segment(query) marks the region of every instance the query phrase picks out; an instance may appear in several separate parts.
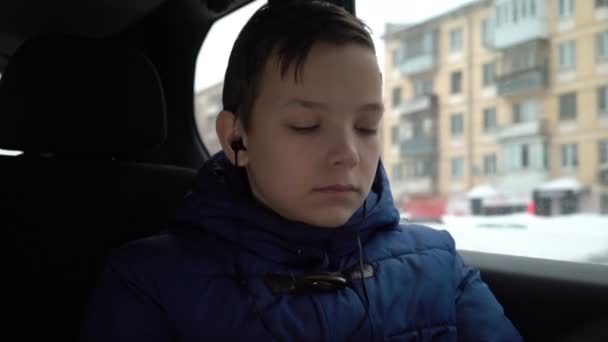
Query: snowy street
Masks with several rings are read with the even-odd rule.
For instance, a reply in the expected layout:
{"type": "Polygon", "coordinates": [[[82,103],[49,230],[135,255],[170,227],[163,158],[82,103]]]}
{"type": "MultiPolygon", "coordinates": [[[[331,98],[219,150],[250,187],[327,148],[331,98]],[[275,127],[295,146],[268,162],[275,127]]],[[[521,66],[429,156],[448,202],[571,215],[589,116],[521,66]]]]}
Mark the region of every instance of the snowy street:
{"type": "Polygon", "coordinates": [[[420,223],[436,229],[444,229],[450,232],[454,238],[458,249],[550,259],[567,261],[600,263],[608,265],[608,215],[580,214],[557,217],[542,217],[525,214],[514,214],[502,216],[443,216],[443,224],[433,223],[420,223]]]}

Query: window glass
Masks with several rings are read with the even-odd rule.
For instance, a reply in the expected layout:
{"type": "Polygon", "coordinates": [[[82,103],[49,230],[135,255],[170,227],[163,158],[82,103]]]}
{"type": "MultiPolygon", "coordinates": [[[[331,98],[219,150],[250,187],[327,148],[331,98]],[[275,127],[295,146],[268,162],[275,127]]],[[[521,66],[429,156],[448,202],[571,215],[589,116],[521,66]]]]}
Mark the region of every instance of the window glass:
{"type": "Polygon", "coordinates": [[[494,84],[494,63],[486,63],[482,65],[482,86],[485,87],[489,86],[494,84]]]}
{"type": "MultiPolygon", "coordinates": [[[[433,91],[435,104],[413,114],[431,121],[432,134],[412,138],[436,147],[426,157],[432,170],[432,186],[423,195],[443,204],[439,218],[444,224],[429,223],[432,227],[449,230],[460,249],[582,262],[599,262],[608,264],[608,190],[608,175],[605,152],[608,139],[608,112],[605,69],[606,21],[597,19],[608,6],[608,1],[537,0],[485,1],[453,0],[430,1],[412,6],[406,1],[356,0],[357,13],[372,29],[378,52],[378,59],[384,76],[384,91],[389,94],[394,86],[408,84],[402,90],[404,99],[414,98],[421,93],[420,79],[435,80],[433,91]],[[500,215],[473,214],[466,199],[468,193],[483,185],[490,185],[511,207],[497,208],[500,215]],[[404,49],[403,61],[420,68],[419,72],[403,73],[391,63],[392,51],[398,48],[404,49]],[[450,59],[452,48],[459,47],[457,28],[476,38],[459,44],[461,53],[472,58],[450,59]],[[413,34],[426,30],[437,32],[432,48],[424,47],[424,34],[413,34]],[[523,29],[529,23],[541,28],[543,39],[532,38],[533,30],[523,29]],[[538,216],[535,208],[544,205],[552,208],[550,216],[538,216]],[[485,87],[492,79],[488,64],[495,62],[494,87],[485,87]],[[388,23],[403,25],[397,30],[387,34],[386,28],[388,23]],[[489,221],[504,228],[490,231],[484,227],[489,221]],[[567,243],[572,250],[559,248],[567,243]],[[577,56],[576,48],[585,49],[577,56]],[[576,15],[576,25],[569,25],[576,15]]],[[[403,181],[420,181],[415,177],[417,165],[402,153],[384,152],[383,161],[389,171],[396,162],[404,165],[403,181]]],[[[402,213],[408,215],[406,199],[412,196],[406,188],[395,188],[393,194],[402,213]]],[[[385,115],[383,120],[387,137],[398,118],[385,115]]],[[[495,199],[480,203],[484,212],[495,199]]],[[[391,138],[385,138],[382,145],[392,149],[391,138]]],[[[392,110],[389,102],[387,114],[392,110]]]]}
{"type": "Polygon", "coordinates": [[[599,152],[599,156],[598,158],[600,162],[600,165],[604,166],[608,166],[608,138],[607,140],[603,140],[599,142],[599,149],[598,147],[599,152]]]}
{"type": "Polygon", "coordinates": [[[397,86],[398,87],[394,87],[392,93],[392,102],[393,106],[398,106],[401,102],[401,97],[402,91],[401,87],[397,86]]]}
{"type": "Polygon", "coordinates": [[[202,142],[209,154],[213,154],[221,150],[215,129],[215,119],[222,109],[222,95],[223,79],[229,55],[238,34],[245,23],[266,1],[258,0],[247,5],[214,23],[202,46],[197,59],[194,90],[194,96],[195,122],[202,142]]]}
{"type": "Polygon", "coordinates": [[[452,136],[461,136],[463,133],[463,115],[460,113],[455,113],[457,114],[452,114],[451,119],[451,130],[452,136]]]}
{"type": "Polygon", "coordinates": [[[491,175],[495,174],[497,170],[496,167],[496,155],[494,154],[489,154],[491,155],[486,155],[484,156],[483,165],[484,174],[487,175],[491,175]]]}
{"type": "Polygon", "coordinates": [[[451,174],[452,178],[462,178],[464,174],[464,159],[462,158],[453,158],[451,161],[451,174]]]}
{"type": "Polygon", "coordinates": [[[484,109],[483,114],[483,126],[484,132],[488,132],[491,131],[496,128],[496,109],[494,107],[490,108],[484,109]]]}
{"type": "Polygon", "coordinates": [[[462,89],[462,74],[461,70],[456,72],[452,72],[450,77],[451,81],[451,93],[453,94],[457,94],[461,93],[462,89]]]}
{"type": "Polygon", "coordinates": [[[400,137],[399,135],[400,127],[397,125],[396,125],[392,127],[391,134],[392,143],[396,146],[399,142],[400,137]]]}
{"type": "Polygon", "coordinates": [[[570,93],[564,94],[559,96],[559,116],[560,120],[565,120],[572,119],[576,118],[577,112],[577,98],[576,93],[570,93]]]}
{"type": "Polygon", "coordinates": [[[608,31],[604,31],[597,34],[596,35],[596,57],[597,61],[602,62],[608,62],[608,31]]]}
{"type": "Polygon", "coordinates": [[[577,144],[565,144],[561,146],[561,164],[563,168],[573,168],[578,166],[578,148],[577,144]]]}
{"type": "Polygon", "coordinates": [[[575,0],[559,0],[559,9],[558,7],[559,13],[559,17],[563,19],[564,18],[568,18],[573,16],[574,14],[574,10],[575,0]]]}
{"type": "Polygon", "coordinates": [[[604,86],[597,89],[597,110],[598,114],[603,115],[608,115],[608,86],[604,86]]]}
{"type": "Polygon", "coordinates": [[[458,28],[450,31],[450,50],[453,52],[457,52],[461,50],[462,48],[462,29],[458,28]]]}
{"type": "Polygon", "coordinates": [[[564,70],[568,70],[575,69],[576,65],[576,46],[574,41],[569,41],[560,44],[558,48],[559,50],[559,65],[560,69],[564,70]]]}
{"type": "Polygon", "coordinates": [[[418,78],[414,79],[414,97],[418,97],[426,95],[432,94],[433,90],[433,83],[431,79],[425,78],[418,78]]]}
{"type": "Polygon", "coordinates": [[[481,29],[483,46],[487,48],[493,46],[494,36],[494,26],[495,24],[491,17],[487,17],[482,20],[481,29]]]}

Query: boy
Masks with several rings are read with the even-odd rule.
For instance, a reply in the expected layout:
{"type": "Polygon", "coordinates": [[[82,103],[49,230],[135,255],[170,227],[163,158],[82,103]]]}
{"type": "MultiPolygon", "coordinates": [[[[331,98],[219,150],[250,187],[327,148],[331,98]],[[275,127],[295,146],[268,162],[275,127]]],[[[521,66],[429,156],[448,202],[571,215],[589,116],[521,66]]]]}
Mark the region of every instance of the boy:
{"type": "Polygon", "coordinates": [[[82,341],[203,341],[209,340],[404,341],[517,341],[521,339],[477,271],[464,266],[448,233],[411,225],[401,227],[380,159],[379,125],[383,113],[381,75],[376,60],[373,42],[364,24],[343,9],[326,3],[306,1],[274,1],[260,9],[244,27],[233,48],[226,74],[223,97],[224,110],[218,116],[216,128],[223,150],[202,167],[195,188],[178,214],[175,228],[165,234],[131,243],[115,252],[94,296],[82,330],[82,341]]]}

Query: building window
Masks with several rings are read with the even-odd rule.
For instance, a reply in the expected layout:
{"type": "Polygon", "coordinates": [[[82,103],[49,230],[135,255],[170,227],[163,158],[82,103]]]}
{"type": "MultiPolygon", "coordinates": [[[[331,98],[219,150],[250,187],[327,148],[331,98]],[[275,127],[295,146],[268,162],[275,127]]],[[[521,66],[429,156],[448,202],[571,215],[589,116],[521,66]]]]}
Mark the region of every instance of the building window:
{"type": "Polygon", "coordinates": [[[493,106],[493,108],[487,108],[483,110],[483,128],[484,132],[488,132],[493,130],[497,127],[496,114],[496,110],[493,106]]]}
{"type": "Polygon", "coordinates": [[[576,61],[576,45],[574,41],[570,41],[559,44],[559,54],[558,52],[559,63],[558,63],[560,70],[568,70],[575,69],[576,61]]]}
{"type": "Polygon", "coordinates": [[[392,179],[398,181],[402,180],[403,178],[403,168],[402,164],[398,163],[396,164],[394,164],[392,170],[392,179]]]}
{"type": "Polygon", "coordinates": [[[529,0],[530,6],[530,12],[531,16],[535,16],[536,14],[536,1],[538,0],[529,0]]]}
{"type": "Polygon", "coordinates": [[[505,169],[509,171],[515,171],[528,169],[533,167],[535,168],[539,168],[543,167],[541,159],[543,154],[542,145],[521,143],[516,143],[512,144],[508,144],[504,146],[502,151],[503,155],[502,157],[505,169]]]}
{"type": "Polygon", "coordinates": [[[527,168],[530,166],[529,145],[527,144],[522,144],[521,147],[521,155],[520,153],[521,158],[521,162],[520,164],[523,169],[527,168]]]}
{"type": "Polygon", "coordinates": [[[431,161],[427,160],[416,160],[413,164],[413,166],[408,170],[408,174],[411,176],[416,177],[426,177],[432,175],[432,165],[431,161]]]}
{"type": "Polygon", "coordinates": [[[608,140],[601,140],[598,144],[599,157],[599,161],[600,165],[608,165],[608,140]]]}
{"type": "Polygon", "coordinates": [[[413,129],[413,133],[414,137],[418,137],[423,135],[423,121],[419,119],[415,119],[413,120],[412,121],[413,129]]]}
{"type": "Polygon", "coordinates": [[[595,7],[597,8],[604,7],[608,7],[608,0],[595,0],[595,7]]]}
{"type": "Polygon", "coordinates": [[[424,135],[429,136],[432,134],[433,124],[432,120],[429,118],[424,118],[423,121],[423,129],[424,135]]]}
{"type": "Polygon", "coordinates": [[[560,120],[566,120],[575,119],[577,115],[577,102],[576,93],[568,93],[559,96],[559,114],[560,120]]]}
{"type": "Polygon", "coordinates": [[[458,94],[462,92],[462,73],[461,71],[451,72],[451,94],[458,94]]]}
{"type": "Polygon", "coordinates": [[[398,106],[401,102],[401,97],[402,91],[401,87],[394,87],[392,90],[392,105],[393,107],[398,106]]]}
{"type": "Polygon", "coordinates": [[[496,7],[495,13],[496,23],[496,27],[499,27],[501,24],[501,18],[502,10],[502,6],[498,5],[496,7]]]}
{"type": "Polygon", "coordinates": [[[418,97],[431,94],[433,91],[433,84],[431,79],[424,79],[416,78],[418,79],[414,79],[414,97],[418,97]]]}
{"type": "Polygon", "coordinates": [[[394,48],[396,49],[392,50],[392,58],[393,66],[397,67],[400,62],[401,53],[401,49],[399,48],[394,48]]]}
{"type": "Polygon", "coordinates": [[[575,11],[575,1],[573,0],[559,0],[559,15],[560,19],[564,19],[569,18],[573,16],[575,11]]]}
{"type": "Polygon", "coordinates": [[[399,132],[400,129],[398,125],[395,125],[391,127],[391,141],[393,145],[395,145],[399,144],[400,141],[399,132]]]}
{"type": "Polygon", "coordinates": [[[578,166],[578,149],[576,144],[563,144],[561,147],[561,164],[563,168],[574,168],[578,166]]]}
{"type": "Polygon", "coordinates": [[[463,133],[463,117],[462,113],[455,113],[457,114],[452,114],[450,121],[451,132],[452,136],[461,136],[463,133]]]}
{"type": "Polygon", "coordinates": [[[493,175],[497,173],[497,169],[496,164],[497,166],[496,159],[496,155],[494,154],[488,154],[490,155],[485,155],[483,158],[483,170],[485,175],[493,175]]]}
{"type": "Polygon", "coordinates": [[[491,18],[484,18],[481,24],[482,40],[482,45],[487,48],[487,47],[491,47],[493,46],[494,34],[494,24],[491,18]]]}
{"type": "Polygon", "coordinates": [[[482,82],[482,86],[485,87],[489,86],[493,84],[494,84],[494,72],[495,68],[494,67],[494,63],[486,63],[482,65],[482,75],[483,73],[482,82]]]}
{"type": "Polygon", "coordinates": [[[513,123],[519,123],[535,121],[540,117],[540,106],[539,101],[535,100],[528,100],[523,102],[514,104],[512,108],[513,112],[513,123]]]}
{"type": "Polygon", "coordinates": [[[453,52],[457,52],[462,50],[462,30],[463,29],[459,28],[458,29],[454,29],[450,31],[450,51],[453,52]]]}
{"type": "Polygon", "coordinates": [[[457,158],[452,158],[451,161],[451,177],[454,178],[462,178],[464,175],[464,159],[461,157],[457,158]]]}
{"type": "Polygon", "coordinates": [[[599,63],[600,62],[608,61],[608,31],[604,31],[597,34],[596,35],[596,59],[599,63]]]}
{"type": "Polygon", "coordinates": [[[605,193],[601,195],[601,209],[600,207],[601,214],[608,214],[608,193],[605,193]]]}
{"type": "Polygon", "coordinates": [[[399,136],[400,140],[407,140],[412,138],[413,136],[413,127],[411,123],[409,122],[405,122],[401,127],[399,132],[399,136]]]}
{"type": "Polygon", "coordinates": [[[604,87],[599,87],[597,90],[597,106],[598,114],[603,115],[608,115],[608,86],[602,86],[604,87]]]}

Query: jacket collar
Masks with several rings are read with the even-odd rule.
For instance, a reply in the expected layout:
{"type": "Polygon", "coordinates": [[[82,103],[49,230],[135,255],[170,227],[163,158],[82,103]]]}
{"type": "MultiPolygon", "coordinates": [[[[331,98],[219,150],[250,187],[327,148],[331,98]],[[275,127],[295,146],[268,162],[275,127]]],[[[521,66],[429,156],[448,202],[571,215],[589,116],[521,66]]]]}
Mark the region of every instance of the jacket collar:
{"type": "Polygon", "coordinates": [[[377,231],[398,224],[399,214],[393,203],[387,178],[381,162],[379,162],[372,188],[365,201],[365,208],[360,207],[343,226],[331,229],[318,227],[285,219],[254,199],[251,193],[244,170],[233,166],[221,151],[204,164],[198,175],[194,189],[187,198],[185,204],[178,212],[177,218],[178,222],[229,241],[250,252],[281,264],[304,265],[311,264],[311,260],[343,256],[356,250],[358,236],[364,241],[377,231]]]}

